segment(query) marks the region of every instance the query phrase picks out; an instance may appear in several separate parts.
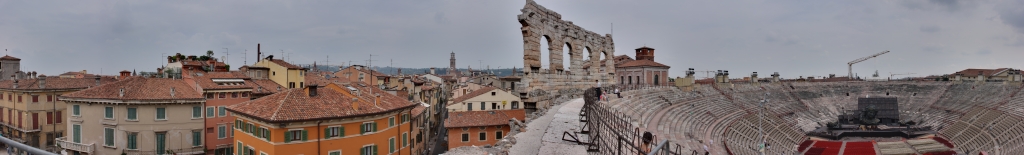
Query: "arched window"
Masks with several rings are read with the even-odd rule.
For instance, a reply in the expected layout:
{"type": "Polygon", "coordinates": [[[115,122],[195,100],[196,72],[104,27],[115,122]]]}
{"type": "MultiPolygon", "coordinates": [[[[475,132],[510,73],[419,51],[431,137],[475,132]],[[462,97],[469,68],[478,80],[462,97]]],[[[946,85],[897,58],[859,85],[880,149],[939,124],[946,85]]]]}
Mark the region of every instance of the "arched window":
{"type": "Polygon", "coordinates": [[[632,76],[628,78],[628,84],[632,84],[633,82],[633,80],[632,76]]]}
{"type": "Polygon", "coordinates": [[[625,81],[624,76],[620,76],[620,84],[625,84],[625,82],[624,79],[625,81]]]}
{"type": "Polygon", "coordinates": [[[638,76],[636,76],[636,83],[638,84],[642,84],[641,81],[640,77],[638,76]]]}

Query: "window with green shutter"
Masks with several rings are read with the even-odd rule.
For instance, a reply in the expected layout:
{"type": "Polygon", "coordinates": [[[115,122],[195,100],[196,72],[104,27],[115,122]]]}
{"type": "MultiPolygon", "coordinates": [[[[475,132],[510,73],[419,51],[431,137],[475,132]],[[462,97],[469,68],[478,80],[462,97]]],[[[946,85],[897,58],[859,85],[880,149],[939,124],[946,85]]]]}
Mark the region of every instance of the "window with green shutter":
{"type": "Polygon", "coordinates": [[[166,133],[164,132],[157,132],[159,133],[155,133],[156,141],[156,152],[165,152],[166,146],[166,133]]]}
{"type": "Polygon", "coordinates": [[[393,138],[389,138],[389,153],[394,153],[395,147],[395,139],[393,138]]]}
{"type": "Polygon", "coordinates": [[[389,117],[388,122],[388,127],[393,127],[395,124],[395,118],[393,117],[389,117]]]}
{"type": "Polygon", "coordinates": [[[126,112],[127,114],[127,120],[137,120],[137,108],[127,108],[126,112]]]}
{"type": "Polygon", "coordinates": [[[403,147],[408,145],[408,137],[407,133],[403,133],[402,136],[401,146],[403,146],[403,147]]]}
{"type": "Polygon", "coordinates": [[[113,119],[114,116],[113,111],[113,107],[104,107],[105,110],[103,111],[105,112],[104,117],[106,119],[113,119]]]}
{"type": "Polygon", "coordinates": [[[113,146],[114,144],[114,129],[112,128],[104,128],[104,146],[113,146]]]}
{"type": "Polygon", "coordinates": [[[378,130],[378,126],[377,128],[378,124],[375,122],[374,121],[371,125],[372,129],[373,132],[377,132],[378,130]]]}
{"type": "Polygon", "coordinates": [[[237,142],[236,148],[237,146],[237,151],[238,153],[242,153],[246,152],[244,150],[244,146],[242,142],[237,142]]]}
{"type": "Polygon", "coordinates": [[[192,131],[192,136],[193,146],[200,146],[202,141],[203,140],[201,135],[201,131],[192,131]]]}
{"type": "Polygon", "coordinates": [[[224,106],[220,106],[219,108],[218,106],[218,116],[226,116],[226,110],[224,106]]]}
{"type": "Polygon", "coordinates": [[[263,128],[264,132],[263,131],[264,137],[268,142],[271,141],[271,134],[269,129],[265,128],[263,128]]]}
{"type": "Polygon", "coordinates": [[[285,139],[285,143],[287,143],[291,142],[293,138],[292,139],[293,135],[291,131],[289,131],[284,134],[285,138],[284,141],[285,139]]]}
{"type": "Polygon", "coordinates": [[[214,107],[210,106],[212,107],[207,107],[206,110],[206,117],[209,118],[215,117],[215,111],[214,107]]]}
{"type": "Polygon", "coordinates": [[[301,133],[301,140],[303,141],[307,141],[308,139],[308,134],[307,130],[302,130],[301,133]]]}
{"type": "Polygon", "coordinates": [[[80,114],[80,105],[73,105],[72,108],[72,112],[74,116],[80,116],[81,112],[80,114]]]}
{"type": "Polygon", "coordinates": [[[77,124],[74,124],[73,127],[73,142],[77,143],[81,143],[81,125],[77,124]]]}
{"type": "Polygon", "coordinates": [[[166,108],[164,108],[160,107],[162,108],[156,108],[156,119],[159,120],[166,120],[166,108]]]}
{"type": "Polygon", "coordinates": [[[218,137],[219,139],[226,138],[226,127],[224,126],[218,126],[218,130],[217,131],[218,137]]]}
{"type": "Polygon", "coordinates": [[[192,118],[201,118],[202,116],[202,107],[198,106],[194,106],[192,111],[192,118]]]}
{"type": "Polygon", "coordinates": [[[329,152],[329,155],[341,155],[341,152],[339,151],[333,151],[329,152]]]}
{"type": "Polygon", "coordinates": [[[137,144],[137,133],[128,133],[127,136],[127,149],[133,150],[137,150],[138,149],[137,144]]]}

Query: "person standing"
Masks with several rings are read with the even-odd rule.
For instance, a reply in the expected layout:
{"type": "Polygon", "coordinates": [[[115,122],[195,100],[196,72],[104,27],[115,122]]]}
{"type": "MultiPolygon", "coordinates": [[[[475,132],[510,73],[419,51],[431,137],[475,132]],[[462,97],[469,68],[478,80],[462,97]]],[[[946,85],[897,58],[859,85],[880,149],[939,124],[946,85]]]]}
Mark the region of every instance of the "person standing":
{"type": "Polygon", "coordinates": [[[617,96],[617,98],[621,98],[621,96],[618,88],[615,88],[614,92],[617,96]]]}

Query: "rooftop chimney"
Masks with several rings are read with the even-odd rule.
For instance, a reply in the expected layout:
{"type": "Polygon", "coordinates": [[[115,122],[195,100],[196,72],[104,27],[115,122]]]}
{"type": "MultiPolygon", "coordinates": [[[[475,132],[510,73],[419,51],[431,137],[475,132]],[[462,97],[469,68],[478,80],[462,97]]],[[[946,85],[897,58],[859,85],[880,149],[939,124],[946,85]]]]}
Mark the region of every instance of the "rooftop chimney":
{"type": "Polygon", "coordinates": [[[124,70],[118,73],[120,73],[119,79],[124,79],[130,76],[131,74],[132,73],[126,70],[124,70]]]}
{"type": "Polygon", "coordinates": [[[41,89],[45,88],[46,78],[46,76],[44,75],[39,75],[38,86],[41,89]]]}
{"type": "Polygon", "coordinates": [[[170,96],[173,98],[175,95],[175,91],[173,90],[175,90],[172,86],[170,89],[170,96]]]}
{"type": "Polygon", "coordinates": [[[355,110],[359,110],[358,98],[357,97],[353,97],[352,100],[351,104],[353,109],[355,110]]]}
{"type": "Polygon", "coordinates": [[[258,42],[257,47],[257,58],[256,56],[257,62],[261,59],[261,54],[262,54],[260,50],[260,46],[261,46],[258,42]]]}
{"type": "Polygon", "coordinates": [[[124,97],[124,88],[120,88],[119,93],[119,97],[124,97]]]}
{"type": "Polygon", "coordinates": [[[435,67],[431,67],[430,70],[430,74],[436,74],[435,71],[436,68],[435,67]]]}
{"type": "Polygon", "coordinates": [[[308,86],[308,95],[309,97],[313,97],[317,96],[317,89],[318,85],[314,84],[308,86]]]}
{"type": "Polygon", "coordinates": [[[13,82],[13,89],[17,89],[18,87],[19,80],[15,79],[13,82]]]}
{"type": "Polygon", "coordinates": [[[380,106],[379,104],[381,101],[381,95],[379,94],[375,94],[375,106],[380,106]]]}
{"type": "Polygon", "coordinates": [[[96,86],[100,85],[101,77],[100,75],[95,75],[95,85],[98,85],[96,86]]]}

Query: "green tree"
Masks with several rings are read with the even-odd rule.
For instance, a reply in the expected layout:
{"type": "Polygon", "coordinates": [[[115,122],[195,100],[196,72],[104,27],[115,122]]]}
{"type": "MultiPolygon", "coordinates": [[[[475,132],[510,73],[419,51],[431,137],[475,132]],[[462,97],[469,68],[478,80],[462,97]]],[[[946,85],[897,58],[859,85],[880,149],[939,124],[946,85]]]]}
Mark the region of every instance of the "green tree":
{"type": "Polygon", "coordinates": [[[207,56],[212,58],[214,54],[215,53],[211,50],[208,50],[206,53],[207,56]]]}

